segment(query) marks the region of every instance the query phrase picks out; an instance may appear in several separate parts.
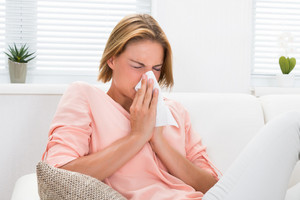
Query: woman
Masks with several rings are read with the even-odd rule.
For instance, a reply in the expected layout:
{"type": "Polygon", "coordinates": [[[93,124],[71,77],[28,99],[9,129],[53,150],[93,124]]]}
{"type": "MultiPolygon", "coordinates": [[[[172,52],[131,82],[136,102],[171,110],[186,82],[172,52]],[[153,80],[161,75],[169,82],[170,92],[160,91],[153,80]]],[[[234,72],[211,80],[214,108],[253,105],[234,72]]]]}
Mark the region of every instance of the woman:
{"type": "MultiPolygon", "coordinates": [[[[180,104],[168,99],[164,100],[180,128],[172,126],[155,127],[156,108],[158,99],[158,90],[153,88],[153,80],[147,81],[146,72],[152,71],[161,86],[169,87],[173,85],[171,50],[168,40],[156,21],[150,15],[130,15],[121,20],[113,30],[106,45],[100,65],[100,74],[98,80],[105,82],[112,80],[110,88],[106,94],[99,89],[83,82],[72,83],[62,97],[50,129],[46,160],[51,165],[64,169],[83,173],[94,177],[106,183],[118,191],[128,199],[205,199],[209,200],[218,199],[244,200],[249,199],[283,199],[285,187],[290,173],[297,160],[294,156],[286,158],[284,166],[288,166],[283,174],[276,172],[284,179],[277,183],[272,180],[267,181],[266,185],[261,185],[257,180],[255,174],[263,176],[262,180],[267,179],[266,173],[276,162],[269,158],[271,154],[282,154],[283,148],[272,142],[271,132],[275,134],[282,135],[277,122],[264,127],[262,137],[258,136],[245,150],[240,157],[220,180],[216,169],[209,160],[199,137],[192,129],[187,111],[180,104]],[[248,184],[260,185],[263,191],[248,191],[248,184]],[[267,145],[271,152],[266,154],[256,151],[267,145]],[[135,87],[142,78],[141,88],[136,92],[135,87]],[[255,168],[259,164],[262,170],[255,168]]],[[[284,128],[289,129],[284,137],[299,138],[300,113],[293,113],[281,118],[285,121],[290,121],[284,128]]],[[[296,141],[293,145],[289,144],[281,145],[294,155],[299,154],[300,142],[296,141]]]]}

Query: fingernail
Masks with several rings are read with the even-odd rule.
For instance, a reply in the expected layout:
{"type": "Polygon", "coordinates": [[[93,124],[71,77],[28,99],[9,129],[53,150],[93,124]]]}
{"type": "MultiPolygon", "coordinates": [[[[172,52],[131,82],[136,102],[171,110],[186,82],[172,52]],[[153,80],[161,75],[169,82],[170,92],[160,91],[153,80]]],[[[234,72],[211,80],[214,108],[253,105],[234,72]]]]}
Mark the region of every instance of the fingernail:
{"type": "Polygon", "coordinates": [[[157,92],[158,94],[158,89],[156,87],[154,90],[155,95],[157,92]]]}
{"type": "Polygon", "coordinates": [[[144,73],[142,76],[142,79],[146,79],[146,75],[144,73]]]}
{"type": "Polygon", "coordinates": [[[152,84],[153,83],[153,79],[151,79],[153,78],[149,79],[149,83],[152,84]]]}

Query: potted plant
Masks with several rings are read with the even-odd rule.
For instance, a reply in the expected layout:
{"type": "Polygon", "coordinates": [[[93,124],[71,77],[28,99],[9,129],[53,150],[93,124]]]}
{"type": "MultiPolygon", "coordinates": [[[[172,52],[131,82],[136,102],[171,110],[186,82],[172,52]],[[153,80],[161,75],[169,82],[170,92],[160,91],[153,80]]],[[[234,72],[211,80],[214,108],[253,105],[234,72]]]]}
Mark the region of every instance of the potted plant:
{"type": "Polygon", "coordinates": [[[279,59],[279,63],[282,74],[281,73],[278,77],[280,87],[281,86],[288,86],[286,87],[293,86],[294,84],[294,75],[289,73],[294,69],[294,68],[296,64],[296,60],[294,57],[288,58],[290,57],[281,56],[279,59]]]}
{"type": "Polygon", "coordinates": [[[22,47],[18,48],[17,48],[15,43],[14,42],[14,47],[9,46],[8,51],[10,52],[8,53],[4,52],[8,57],[8,63],[9,67],[10,79],[11,83],[25,83],[26,79],[27,71],[27,63],[36,57],[32,55],[36,52],[30,53],[28,50],[28,48],[26,44],[20,46],[22,47]]]}

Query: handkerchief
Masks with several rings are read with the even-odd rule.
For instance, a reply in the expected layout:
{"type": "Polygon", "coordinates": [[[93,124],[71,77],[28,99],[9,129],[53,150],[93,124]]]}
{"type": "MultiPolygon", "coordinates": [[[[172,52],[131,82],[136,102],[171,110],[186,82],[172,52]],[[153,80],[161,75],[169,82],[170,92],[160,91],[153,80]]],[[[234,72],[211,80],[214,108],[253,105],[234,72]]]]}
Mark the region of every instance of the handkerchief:
{"type": "MultiPolygon", "coordinates": [[[[149,71],[145,73],[147,76],[148,81],[151,77],[153,80],[154,84],[153,91],[156,87],[159,91],[158,100],[157,104],[156,123],[155,127],[170,125],[176,126],[178,129],[178,125],[176,121],[173,116],[168,107],[163,100],[163,96],[162,95],[161,90],[153,72],[151,71],[149,71]]],[[[140,82],[136,85],[135,90],[138,90],[140,87],[141,89],[141,79],[140,82]]]]}

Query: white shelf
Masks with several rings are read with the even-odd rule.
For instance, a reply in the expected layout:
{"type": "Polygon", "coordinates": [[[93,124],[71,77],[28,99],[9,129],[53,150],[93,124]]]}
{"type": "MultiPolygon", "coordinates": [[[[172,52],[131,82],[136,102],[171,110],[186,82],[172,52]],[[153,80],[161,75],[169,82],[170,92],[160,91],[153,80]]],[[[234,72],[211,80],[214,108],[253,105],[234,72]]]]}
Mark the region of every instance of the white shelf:
{"type": "Polygon", "coordinates": [[[252,88],[252,94],[256,96],[270,95],[281,94],[295,94],[300,95],[300,88],[298,87],[256,87],[252,88]]]}
{"type": "MultiPolygon", "coordinates": [[[[8,84],[0,84],[0,95],[7,94],[63,94],[66,89],[68,86],[68,84],[33,84],[25,83],[27,84],[17,83],[12,83],[8,84]]],[[[108,90],[108,86],[106,85],[94,85],[106,91],[108,90]]]]}

